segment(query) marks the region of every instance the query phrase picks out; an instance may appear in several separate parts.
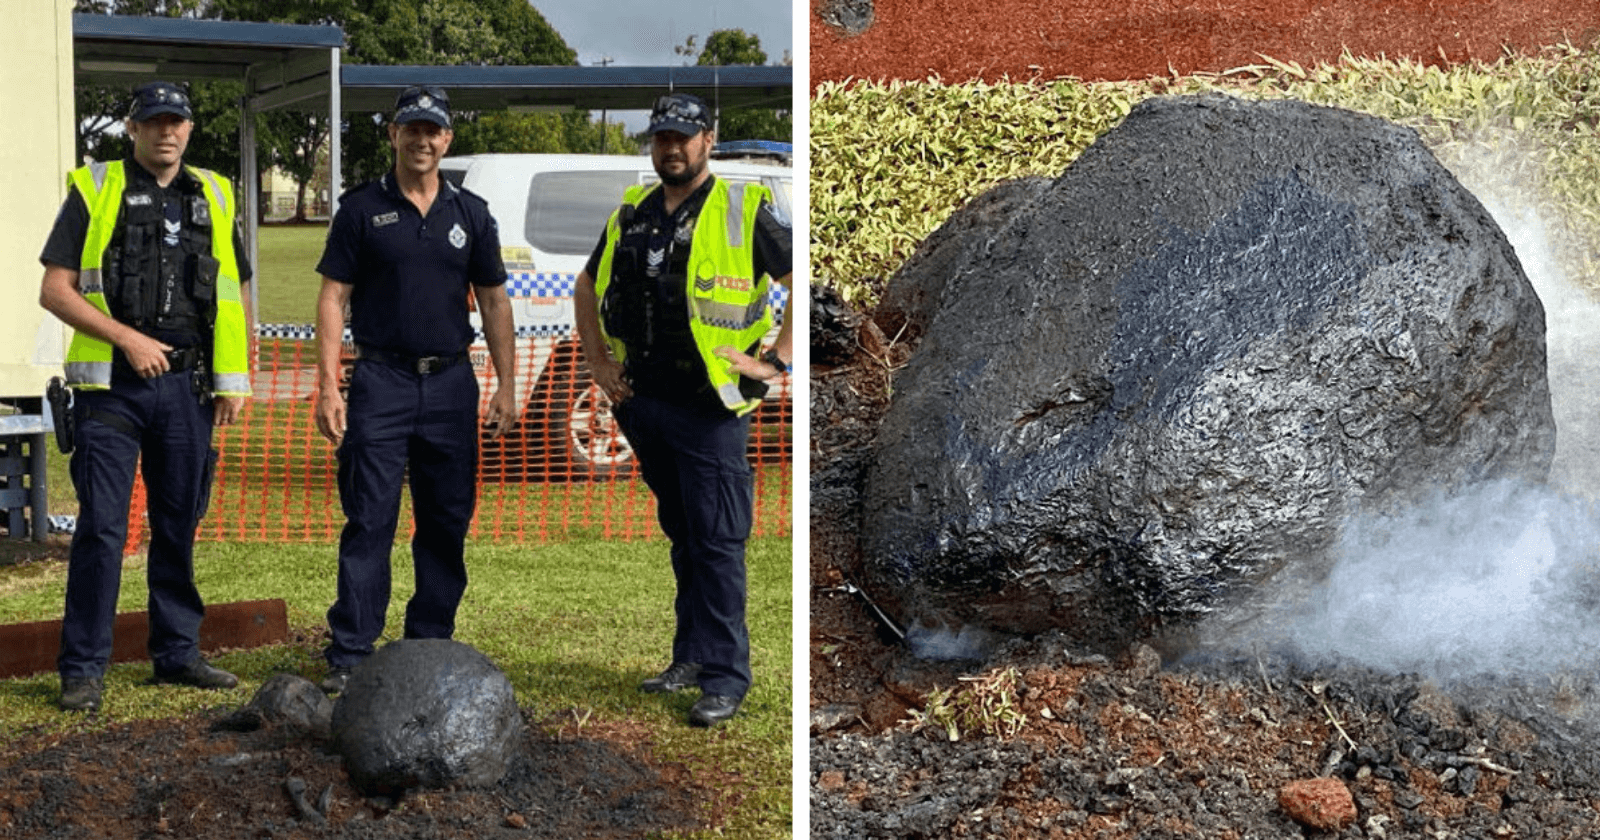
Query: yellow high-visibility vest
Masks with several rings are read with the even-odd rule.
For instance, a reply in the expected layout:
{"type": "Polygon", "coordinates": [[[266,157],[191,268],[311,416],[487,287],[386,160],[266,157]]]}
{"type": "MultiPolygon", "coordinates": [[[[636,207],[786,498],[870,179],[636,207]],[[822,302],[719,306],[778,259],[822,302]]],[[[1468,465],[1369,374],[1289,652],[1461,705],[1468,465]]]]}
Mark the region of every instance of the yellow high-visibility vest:
{"type": "MultiPolygon", "coordinates": [[[[212,338],[213,391],[220,396],[247,396],[251,394],[248,359],[248,330],[242,302],[240,278],[232,237],[236,208],[229,180],[207,169],[185,167],[202,184],[211,219],[211,251],[219,266],[215,295],[217,309],[212,338]]],[[[78,191],[88,209],[89,221],[79,268],[79,290],[93,306],[111,316],[104,285],[104,260],[116,227],[127,179],[122,160],[92,164],[72,171],[68,178],[69,187],[78,191]]],[[[76,387],[102,390],[111,387],[113,348],[109,342],[76,330],[66,353],[65,378],[76,387]]]]}
{"type": "MultiPolygon", "coordinates": [[[[754,277],[754,228],[761,201],[771,199],[766,187],[752,182],[736,190],[717,178],[698,215],[690,247],[686,284],[686,296],[691,334],[715,392],[727,408],[742,416],[759,406],[760,398],[747,398],[739,390],[739,374],[730,370],[728,361],[713,354],[716,347],[727,345],[744,352],[762,338],[774,323],[768,300],[769,276],[754,277]]],[[[621,236],[619,207],[608,220],[606,246],[602,253],[595,280],[596,299],[603,300],[612,277],[613,256],[621,236]]],[[[657,185],[629,187],[623,203],[636,208],[657,185]]],[[[626,361],[624,342],[608,335],[602,318],[601,328],[610,350],[619,361],[626,361]]]]}

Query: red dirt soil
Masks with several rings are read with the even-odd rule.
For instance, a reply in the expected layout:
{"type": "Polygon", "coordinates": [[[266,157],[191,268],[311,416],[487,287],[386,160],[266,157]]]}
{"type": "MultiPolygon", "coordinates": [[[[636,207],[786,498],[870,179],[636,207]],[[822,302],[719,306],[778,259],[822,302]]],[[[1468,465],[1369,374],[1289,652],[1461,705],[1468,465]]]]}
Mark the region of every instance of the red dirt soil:
{"type": "Polygon", "coordinates": [[[1600,0],[1331,0],[1206,0],[1202,3],[1161,0],[1039,2],[1035,0],[873,0],[874,22],[862,35],[850,36],[824,22],[818,13],[833,0],[811,0],[810,61],[812,86],[824,81],[940,78],[948,84],[976,78],[988,81],[1076,77],[1090,82],[1221,71],[1262,62],[1262,55],[1306,65],[1337,60],[1343,51],[1366,57],[1409,58],[1433,65],[1496,59],[1506,49],[1524,51],[1564,41],[1584,47],[1600,37],[1600,0]]]}

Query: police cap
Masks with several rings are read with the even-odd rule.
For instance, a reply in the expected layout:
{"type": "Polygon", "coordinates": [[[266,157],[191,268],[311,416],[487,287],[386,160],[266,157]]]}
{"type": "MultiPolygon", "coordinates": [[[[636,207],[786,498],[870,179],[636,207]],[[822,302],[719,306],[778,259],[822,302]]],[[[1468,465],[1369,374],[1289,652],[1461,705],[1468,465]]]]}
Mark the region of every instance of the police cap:
{"type": "Polygon", "coordinates": [[[448,96],[443,89],[433,85],[409,86],[398,95],[393,123],[401,125],[417,121],[428,121],[445,128],[451,128],[451,119],[448,96]]]}
{"type": "Polygon", "coordinates": [[[161,114],[174,114],[185,120],[192,120],[193,116],[188,95],[180,86],[169,82],[154,81],[140,85],[134,89],[128,115],[134,122],[143,122],[161,114]]]}

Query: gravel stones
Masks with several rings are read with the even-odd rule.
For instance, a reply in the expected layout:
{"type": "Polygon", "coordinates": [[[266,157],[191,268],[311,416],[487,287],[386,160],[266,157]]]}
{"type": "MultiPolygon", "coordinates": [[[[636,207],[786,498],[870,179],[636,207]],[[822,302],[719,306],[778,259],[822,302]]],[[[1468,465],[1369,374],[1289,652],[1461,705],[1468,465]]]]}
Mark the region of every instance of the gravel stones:
{"type": "Polygon", "coordinates": [[[516,756],[523,722],[508,678],[486,657],[466,644],[448,640],[401,640],[386,645],[355,668],[332,713],[333,748],[342,756],[353,785],[365,794],[393,796],[415,787],[439,788],[451,785],[482,786],[499,783],[516,756]]]}

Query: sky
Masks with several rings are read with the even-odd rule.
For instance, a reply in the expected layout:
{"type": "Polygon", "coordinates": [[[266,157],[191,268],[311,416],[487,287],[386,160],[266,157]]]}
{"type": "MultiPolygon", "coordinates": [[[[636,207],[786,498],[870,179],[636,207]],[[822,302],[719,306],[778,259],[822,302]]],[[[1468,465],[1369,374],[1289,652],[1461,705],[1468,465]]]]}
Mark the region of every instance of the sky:
{"type": "MultiPolygon", "coordinates": [[[[693,34],[698,48],[703,48],[706,38],[716,30],[737,29],[758,36],[768,64],[780,64],[787,49],[793,55],[793,6],[785,0],[575,0],[532,0],[532,4],[576,52],[579,65],[598,65],[608,58],[611,66],[678,66],[695,63],[673,52],[693,34]]],[[[613,111],[608,118],[623,121],[630,132],[642,131],[649,117],[645,111],[613,111]]]]}
{"type": "Polygon", "coordinates": [[[780,63],[786,49],[793,52],[793,5],[783,0],[557,0],[532,0],[532,4],[577,53],[580,65],[594,65],[609,57],[613,65],[636,66],[683,65],[685,58],[674,53],[673,48],[684,44],[689,35],[695,35],[698,48],[712,31],[735,28],[758,36],[770,64],[780,63]]]}

